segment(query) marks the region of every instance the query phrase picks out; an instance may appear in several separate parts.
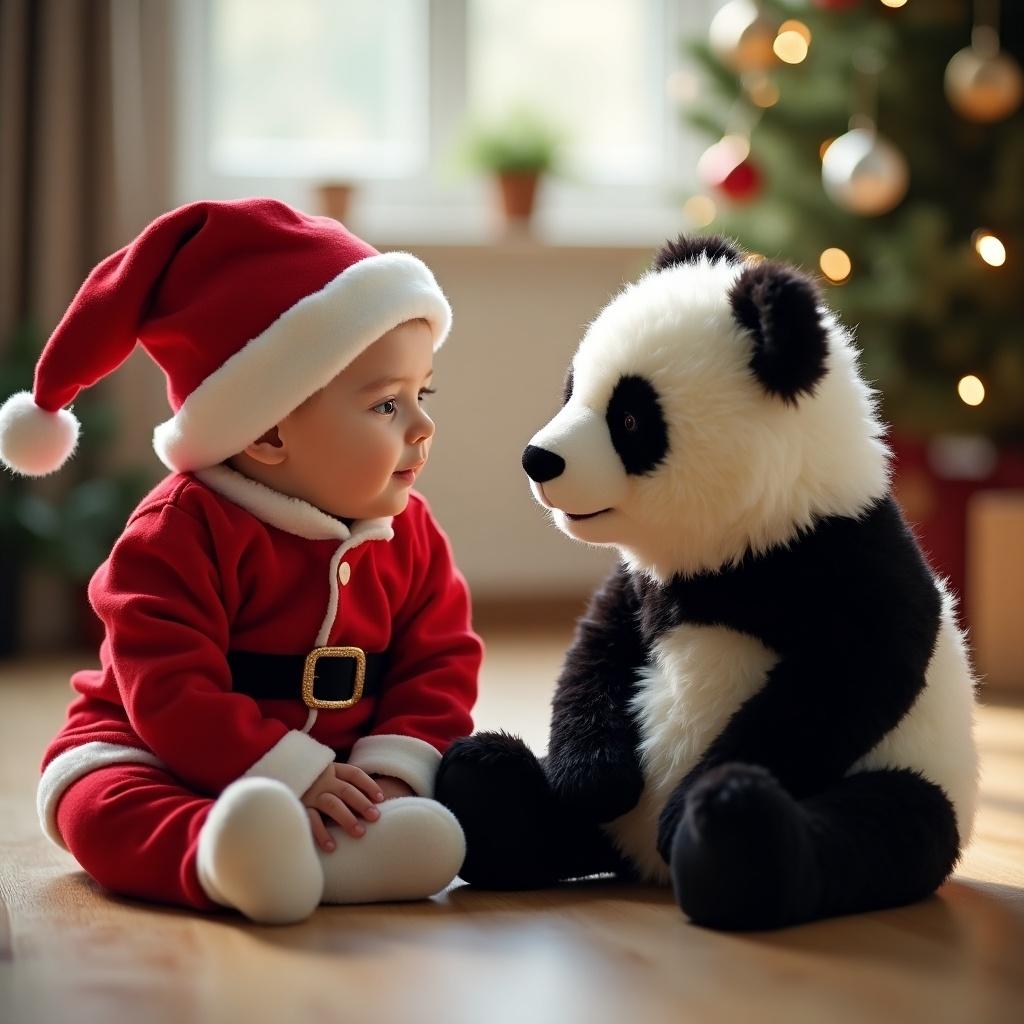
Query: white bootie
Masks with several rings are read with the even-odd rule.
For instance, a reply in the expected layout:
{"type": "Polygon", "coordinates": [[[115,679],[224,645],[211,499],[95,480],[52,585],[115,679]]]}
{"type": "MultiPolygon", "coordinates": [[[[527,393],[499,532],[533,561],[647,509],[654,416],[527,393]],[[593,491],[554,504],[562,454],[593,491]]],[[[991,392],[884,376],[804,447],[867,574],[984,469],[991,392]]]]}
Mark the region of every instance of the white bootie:
{"type": "Polygon", "coordinates": [[[425,899],[439,892],[453,881],[465,857],[465,838],[456,818],[447,808],[433,800],[419,797],[401,797],[379,803],[380,819],[366,823],[366,833],[355,839],[333,826],[330,830],[337,846],[330,854],[317,849],[324,875],[323,903],[345,904],[425,899]]]}
{"type": "Polygon", "coordinates": [[[323,890],[323,877],[307,815],[299,799],[283,784],[273,779],[249,778],[233,782],[218,798],[201,830],[198,847],[197,868],[201,885],[212,901],[238,910],[253,921],[268,924],[287,924],[305,920],[320,903],[323,890]]]}

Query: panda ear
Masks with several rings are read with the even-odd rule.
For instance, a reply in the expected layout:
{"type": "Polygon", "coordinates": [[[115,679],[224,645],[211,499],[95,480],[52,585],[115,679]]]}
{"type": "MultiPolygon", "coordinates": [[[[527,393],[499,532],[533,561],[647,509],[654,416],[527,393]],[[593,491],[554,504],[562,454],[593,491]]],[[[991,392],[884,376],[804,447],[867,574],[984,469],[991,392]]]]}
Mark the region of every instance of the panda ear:
{"type": "Polygon", "coordinates": [[[742,265],[745,258],[741,250],[730,241],[714,235],[689,237],[682,235],[674,241],[668,241],[657,254],[654,261],[654,269],[659,270],[686,263],[696,263],[703,255],[710,262],[724,260],[737,265],[742,265]]]}
{"type": "Polygon", "coordinates": [[[750,367],[766,390],[793,404],[801,393],[811,393],[826,371],[827,336],[820,312],[820,296],[814,282],[793,268],[766,260],[747,267],[736,280],[729,295],[735,321],[752,335],[753,343],[750,367]]]}

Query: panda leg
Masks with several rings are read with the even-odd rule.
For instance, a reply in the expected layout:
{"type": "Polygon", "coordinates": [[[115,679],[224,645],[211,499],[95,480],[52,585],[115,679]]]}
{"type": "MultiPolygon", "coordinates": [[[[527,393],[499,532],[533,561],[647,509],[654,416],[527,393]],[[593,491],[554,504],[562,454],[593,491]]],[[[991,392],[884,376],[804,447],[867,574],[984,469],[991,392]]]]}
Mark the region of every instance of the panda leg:
{"type": "Polygon", "coordinates": [[[444,755],[435,784],[435,797],[455,814],[465,832],[467,847],[466,859],[459,874],[465,881],[484,888],[503,889],[543,888],[561,880],[618,870],[622,865],[611,844],[598,826],[573,816],[563,808],[549,786],[542,764],[520,739],[505,733],[483,733],[457,740],[444,755]]]}
{"type": "Polygon", "coordinates": [[[959,854],[959,839],[953,808],[941,789],[909,770],[881,770],[851,775],[825,792],[799,802],[792,798],[766,769],[732,763],[709,772],[694,785],[672,842],[671,869],[677,901],[694,923],[730,930],[775,928],[831,916],[901,905],[929,896],[951,873],[959,854]]]}

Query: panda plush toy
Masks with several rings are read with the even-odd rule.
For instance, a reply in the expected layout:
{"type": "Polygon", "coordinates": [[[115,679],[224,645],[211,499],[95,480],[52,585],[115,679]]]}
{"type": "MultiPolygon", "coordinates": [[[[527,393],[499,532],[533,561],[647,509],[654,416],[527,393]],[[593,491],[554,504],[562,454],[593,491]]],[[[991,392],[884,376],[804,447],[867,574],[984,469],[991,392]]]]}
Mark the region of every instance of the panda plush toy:
{"type": "Polygon", "coordinates": [[[563,533],[584,543],[617,547],[621,563],[591,601],[567,653],[553,700],[548,756],[539,760],[516,736],[487,732],[455,742],[441,763],[435,793],[460,819],[468,842],[462,878],[481,887],[518,890],[600,873],[672,885],[679,905],[694,923],[725,929],[763,929],[906,903],[929,895],[948,877],[972,831],[978,772],[973,736],[974,680],[950,594],[928,568],[891,494],[885,434],[850,335],[824,306],[813,282],[785,264],[751,260],[721,238],[683,238],[664,246],[650,271],[614,298],[589,327],[569,367],[561,411],[530,440],[522,459],[534,494],[563,533]]]}

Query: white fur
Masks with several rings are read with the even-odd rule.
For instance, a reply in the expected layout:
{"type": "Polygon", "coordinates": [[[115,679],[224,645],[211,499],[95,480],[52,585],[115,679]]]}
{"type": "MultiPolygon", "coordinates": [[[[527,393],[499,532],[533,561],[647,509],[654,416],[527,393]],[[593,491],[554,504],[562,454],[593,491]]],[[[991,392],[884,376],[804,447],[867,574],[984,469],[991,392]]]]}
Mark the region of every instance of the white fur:
{"type": "Polygon", "coordinates": [[[58,804],[65,791],[76,781],[90,772],[115,764],[139,763],[165,769],[163,763],[151,752],[127,746],[97,741],[93,741],[69,749],[52,760],[44,770],[37,787],[37,813],[44,834],[60,848],[66,849],[66,845],[60,835],[57,827],[56,814],[58,804]]]}
{"type": "MultiPolygon", "coordinates": [[[[531,442],[565,458],[565,472],[533,491],[564,532],[587,543],[618,546],[630,568],[662,582],[673,575],[715,570],[788,541],[821,516],[859,514],[889,490],[888,454],[872,391],[861,377],[853,340],[828,310],[820,310],[827,334],[826,372],[810,392],[791,404],[766,392],[749,367],[753,340],[736,322],[727,296],[742,267],[701,257],[699,261],[649,273],[612,300],[588,329],[573,360],[573,394],[564,408],[531,442]],[[605,420],[606,405],[620,376],[636,374],[649,379],[659,395],[669,434],[669,452],[661,467],[643,476],[628,476],[614,452],[605,420]],[[563,512],[586,513],[607,507],[614,511],[583,521],[571,521],[563,512]]],[[[605,828],[616,844],[649,879],[665,882],[668,873],[655,848],[658,818],[668,796],[739,707],[761,688],[778,656],[757,639],[726,628],[683,624],[658,640],[650,664],[640,673],[633,707],[641,732],[640,756],[646,783],[638,806],[605,828]]],[[[974,681],[950,597],[944,590],[940,630],[921,695],[899,725],[851,769],[912,768],[942,788],[954,807],[963,844],[970,837],[979,774],[972,728],[974,681]]]]}
{"type": "Polygon", "coordinates": [[[465,838],[457,819],[447,808],[433,800],[419,797],[402,797],[379,804],[380,819],[367,823],[365,835],[355,839],[335,827],[328,828],[337,844],[332,853],[318,852],[324,878],[323,903],[338,904],[417,900],[428,898],[448,886],[454,879],[465,858],[465,838]]]}
{"type": "Polygon", "coordinates": [[[243,778],[269,778],[280,782],[299,798],[335,758],[335,753],[332,748],[320,743],[300,730],[291,730],[243,774],[243,778]]]}
{"type": "MultiPolygon", "coordinates": [[[[734,712],[761,688],[778,657],[755,638],[724,628],[684,624],[666,634],[656,645],[654,661],[640,674],[638,691],[632,705],[641,733],[640,756],[646,784],[637,807],[605,827],[613,840],[650,881],[667,882],[667,868],[655,849],[659,814],[676,784],[691,770],[734,712]]],[[[850,773],[890,768],[912,769],[942,789],[954,807],[962,847],[969,841],[973,829],[978,785],[978,758],[973,736],[974,683],[962,635],[955,623],[952,599],[944,592],[939,635],[921,694],[903,720],[850,769],[850,773]]]]}
{"type": "Polygon", "coordinates": [[[183,472],[216,465],[251,443],[326,384],[371,343],[402,322],[423,317],[430,323],[435,351],[444,342],[451,325],[451,308],[429,269],[412,254],[396,252],[369,257],[354,264],[320,290],[298,302],[213,372],[190,394],[173,417],[156,427],[153,446],[166,467],[183,472]]]}
{"type": "Polygon", "coordinates": [[[0,406],[0,463],[19,474],[34,477],[45,476],[58,470],[70,457],[76,448],[80,429],[79,421],[69,410],[61,409],[55,412],[46,411],[37,405],[32,394],[24,391],[13,395],[0,406]]]}
{"type": "Polygon", "coordinates": [[[239,910],[252,921],[265,924],[291,924],[307,919],[321,901],[324,889],[323,872],[317,856],[306,810],[292,791],[277,781],[262,778],[237,780],[225,789],[215,802],[200,832],[197,854],[197,876],[206,895],[216,903],[239,910]]]}
{"type": "Polygon", "coordinates": [[[590,326],[573,360],[574,388],[569,404],[533,441],[562,456],[567,451],[600,451],[610,446],[603,414],[616,383],[624,373],[648,377],[659,394],[669,431],[669,454],[661,470],[644,476],[627,476],[618,460],[567,461],[565,473],[543,486],[548,506],[580,513],[611,506],[615,513],[577,522],[555,514],[558,528],[584,542],[621,547],[630,565],[662,580],[676,573],[695,573],[735,562],[748,550],[759,552],[790,539],[819,516],[859,513],[888,490],[888,455],[872,392],[858,373],[856,351],[848,334],[827,311],[822,310],[828,333],[827,371],[810,395],[802,395],[795,405],[766,393],[749,367],[752,339],[734,320],[727,294],[742,268],[702,257],[698,262],[649,273],[618,295],[590,326]],[[584,497],[590,508],[578,508],[584,497]]]}
{"type": "Polygon", "coordinates": [[[640,675],[639,686],[631,707],[641,731],[640,757],[646,783],[637,807],[605,827],[616,844],[650,881],[667,882],[668,870],[655,848],[659,815],[676,784],[694,767],[711,741],[719,734],[734,711],[763,686],[766,675],[778,658],[758,640],[724,627],[704,627],[685,624],[666,634],[655,646],[653,661],[640,675]]]}
{"type": "Polygon", "coordinates": [[[348,762],[369,774],[380,774],[393,776],[405,782],[421,797],[432,797],[437,770],[442,756],[432,745],[415,737],[393,734],[363,736],[357,740],[351,751],[348,762]]]}

